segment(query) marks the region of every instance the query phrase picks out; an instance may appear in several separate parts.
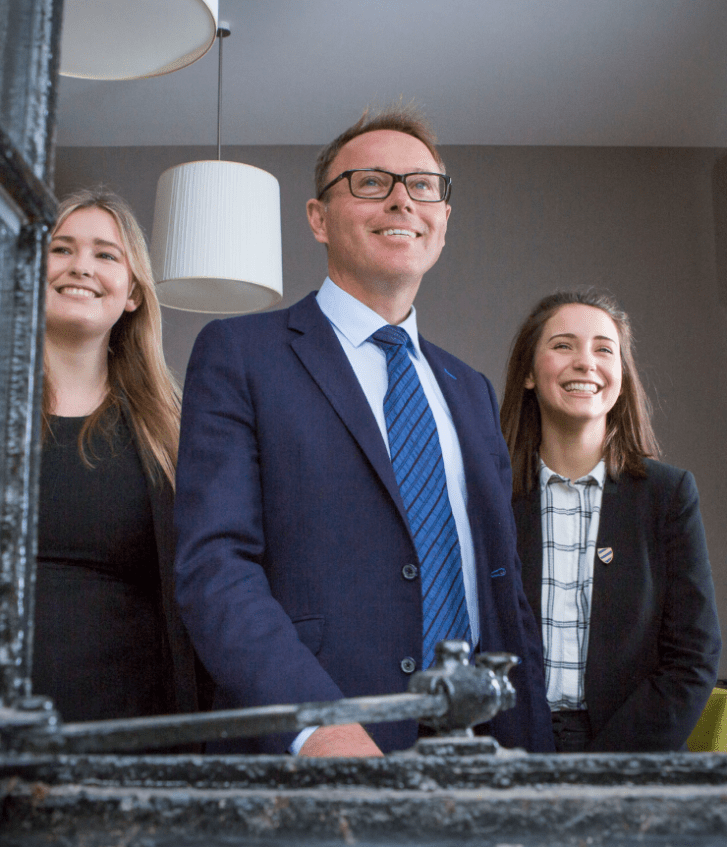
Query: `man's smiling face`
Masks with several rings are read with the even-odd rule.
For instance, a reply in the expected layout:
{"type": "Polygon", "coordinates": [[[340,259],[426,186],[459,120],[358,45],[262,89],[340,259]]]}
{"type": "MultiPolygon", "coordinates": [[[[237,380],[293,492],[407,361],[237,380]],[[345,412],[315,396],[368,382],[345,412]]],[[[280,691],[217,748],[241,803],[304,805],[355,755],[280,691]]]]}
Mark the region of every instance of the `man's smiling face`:
{"type": "MultiPolygon", "coordinates": [[[[436,262],[444,245],[450,207],[444,202],[429,203],[412,201],[402,183],[396,183],[391,194],[383,200],[361,199],[351,196],[347,180],[342,180],[326,192],[321,200],[309,202],[309,219],[316,239],[327,245],[329,272],[332,279],[345,289],[370,287],[380,291],[383,285],[418,284],[423,276],[436,262]]],[[[348,169],[377,168],[400,174],[416,172],[439,172],[440,168],[425,144],[411,135],[391,130],[375,130],[355,137],[342,148],[331,164],[328,175],[329,181],[348,169]]]]}

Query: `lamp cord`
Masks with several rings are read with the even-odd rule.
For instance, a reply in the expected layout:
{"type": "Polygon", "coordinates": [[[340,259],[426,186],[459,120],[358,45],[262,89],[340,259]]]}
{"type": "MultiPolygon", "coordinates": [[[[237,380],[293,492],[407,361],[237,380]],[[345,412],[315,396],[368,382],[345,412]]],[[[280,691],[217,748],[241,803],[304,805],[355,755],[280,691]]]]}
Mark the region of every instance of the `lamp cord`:
{"type": "Polygon", "coordinates": [[[223,38],[222,31],[218,29],[217,34],[219,45],[218,83],[217,123],[217,149],[218,161],[221,161],[221,110],[222,88],[222,72],[223,50],[223,38]]]}

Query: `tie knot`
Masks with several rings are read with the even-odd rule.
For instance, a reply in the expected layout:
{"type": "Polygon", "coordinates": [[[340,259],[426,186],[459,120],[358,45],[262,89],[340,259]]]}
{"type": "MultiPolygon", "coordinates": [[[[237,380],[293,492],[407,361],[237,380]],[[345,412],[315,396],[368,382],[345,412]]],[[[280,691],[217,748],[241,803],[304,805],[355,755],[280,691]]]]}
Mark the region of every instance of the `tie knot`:
{"type": "Polygon", "coordinates": [[[391,325],[387,325],[374,332],[369,338],[379,346],[385,345],[406,346],[409,341],[408,333],[403,329],[399,327],[391,325]]]}

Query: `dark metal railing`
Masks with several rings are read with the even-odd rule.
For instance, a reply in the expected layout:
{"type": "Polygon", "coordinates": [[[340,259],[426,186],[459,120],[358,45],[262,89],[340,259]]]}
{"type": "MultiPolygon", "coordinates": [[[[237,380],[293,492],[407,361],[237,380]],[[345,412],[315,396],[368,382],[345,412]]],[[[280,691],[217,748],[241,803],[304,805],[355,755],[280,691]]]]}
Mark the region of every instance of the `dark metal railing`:
{"type": "Polygon", "coordinates": [[[310,726],[356,723],[366,724],[415,719],[431,727],[443,737],[468,737],[472,735],[471,727],[488,721],[500,711],[515,706],[515,692],[507,673],[519,660],[511,654],[487,653],[476,656],[474,665],[468,662],[469,645],[460,641],[443,641],[437,647],[437,658],[432,668],[413,675],[408,693],[344,699],[330,702],[271,706],[184,715],[160,716],[63,724],[50,701],[41,697],[29,697],[13,709],[0,709],[0,738],[5,749],[18,751],[80,753],[125,752],[216,740],[299,731],[310,726]]]}

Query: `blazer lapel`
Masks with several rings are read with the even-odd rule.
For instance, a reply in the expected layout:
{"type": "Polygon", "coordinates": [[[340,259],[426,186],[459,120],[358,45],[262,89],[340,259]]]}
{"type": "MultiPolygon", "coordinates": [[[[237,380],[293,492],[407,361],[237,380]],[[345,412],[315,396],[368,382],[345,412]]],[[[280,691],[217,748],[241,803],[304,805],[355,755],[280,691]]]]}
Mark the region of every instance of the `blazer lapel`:
{"type": "Polygon", "coordinates": [[[458,389],[458,380],[456,375],[449,372],[443,365],[436,354],[436,348],[419,335],[420,347],[433,372],[448,406],[457,430],[459,443],[472,441],[459,433],[467,429],[467,422],[461,414],[464,399],[458,389]]]}
{"type": "Polygon", "coordinates": [[[392,498],[408,529],[408,519],[391,463],[379,429],[366,397],[333,329],[315,301],[315,292],[290,308],[289,328],[296,333],[292,339],[291,346],[301,362],[334,409],[367,458],[392,498]]]}
{"type": "Polygon", "coordinates": [[[629,526],[635,520],[639,521],[639,514],[629,514],[618,507],[619,486],[623,486],[624,480],[616,483],[607,476],[605,481],[593,569],[593,583],[590,614],[589,639],[585,681],[585,700],[590,703],[602,702],[604,648],[604,644],[612,644],[620,635],[614,629],[613,610],[620,607],[620,594],[631,589],[623,571],[624,546],[621,540],[630,534],[629,526]],[[598,551],[609,547],[613,556],[605,554],[600,558],[598,551]]]}
{"type": "Polygon", "coordinates": [[[482,419],[482,415],[471,412],[468,394],[460,389],[462,384],[456,374],[446,369],[437,353],[437,348],[420,336],[420,347],[433,372],[450,412],[459,443],[468,487],[474,490],[480,490],[488,488],[488,482],[472,477],[486,468],[486,463],[482,461],[482,457],[477,455],[477,451],[482,447],[486,424],[482,419]]]}
{"type": "MultiPolygon", "coordinates": [[[[432,370],[449,410],[460,447],[468,496],[467,508],[471,526],[476,560],[486,562],[488,557],[485,541],[481,534],[474,530],[480,516],[473,513],[478,498],[472,497],[473,492],[491,493],[495,490],[486,475],[490,472],[490,455],[484,456],[482,451],[489,451],[489,444],[486,439],[488,426],[482,414],[473,412],[467,390],[463,390],[464,380],[457,376],[455,365],[450,365],[452,371],[446,368],[437,348],[419,335],[419,341],[421,350],[432,370]]],[[[482,586],[480,590],[480,598],[482,602],[490,590],[482,586]]],[[[478,572],[478,583],[482,578],[482,573],[478,572]]]]}

